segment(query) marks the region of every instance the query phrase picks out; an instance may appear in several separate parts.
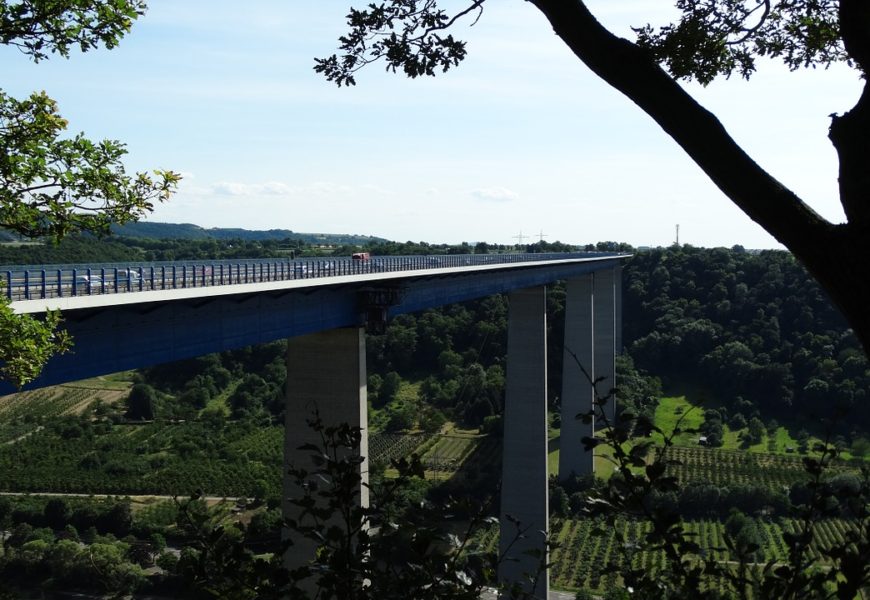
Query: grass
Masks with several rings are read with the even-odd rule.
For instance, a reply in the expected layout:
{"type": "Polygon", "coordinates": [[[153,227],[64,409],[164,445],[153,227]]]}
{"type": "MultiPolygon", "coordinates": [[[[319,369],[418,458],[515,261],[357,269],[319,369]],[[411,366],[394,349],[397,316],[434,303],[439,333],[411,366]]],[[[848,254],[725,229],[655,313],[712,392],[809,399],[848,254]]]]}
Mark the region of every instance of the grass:
{"type": "Polygon", "coordinates": [[[73,382],[64,383],[62,387],[74,388],[97,389],[116,391],[124,391],[129,390],[132,386],[132,371],[121,372],[73,382]]]}
{"type": "MultiPolygon", "coordinates": [[[[699,433],[686,431],[690,429],[698,430],[704,421],[703,411],[700,407],[692,405],[685,395],[661,398],[655,412],[655,424],[668,436],[678,428],[682,431],[676,434],[673,440],[675,445],[686,446],[693,446],[698,444],[699,433]]],[[[664,443],[662,434],[653,433],[653,440],[658,444],[664,443]]]]}
{"type": "Polygon", "coordinates": [[[219,394],[209,400],[204,408],[200,412],[200,414],[205,411],[221,411],[227,418],[232,413],[228,402],[229,398],[235,391],[238,386],[241,382],[241,380],[233,382],[219,394]]]}
{"type": "MultiPolygon", "coordinates": [[[[678,425],[681,430],[700,428],[704,421],[704,409],[709,408],[717,408],[716,404],[706,399],[708,395],[702,390],[688,388],[680,391],[685,394],[661,398],[655,412],[655,424],[669,435],[678,425]],[[702,399],[698,403],[695,398],[702,399]]],[[[760,442],[746,447],[742,443],[741,436],[747,429],[732,429],[727,423],[723,423],[723,444],[719,448],[725,450],[737,450],[760,454],[771,454],[794,455],[798,454],[798,442],[792,434],[801,428],[801,423],[787,423],[778,427],[773,435],[774,443],[772,448],[769,444],[770,435],[765,432],[760,442]],[[788,452],[788,448],[792,448],[793,452],[788,452]]],[[[684,432],[676,434],[673,441],[675,446],[692,447],[698,445],[699,433],[684,432]]],[[[821,438],[817,436],[810,436],[808,446],[811,452],[815,445],[821,443],[821,438]]],[[[839,457],[847,461],[853,457],[846,449],[839,457]]],[[[661,434],[654,434],[653,439],[657,445],[664,441],[661,434]]],[[[806,424],[806,429],[810,429],[811,424],[806,424]]]]}
{"type": "Polygon", "coordinates": [[[416,407],[419,402],[419,392],[422,382],[418,381],[414,382],[402,381],[400,384],[399,388],[396,392],[395,397],[387,404],[379,408],[375,408],[369,401],[368,412],[368,417],[369,427],[371,431],[383,431],[389,421],[391,408],[400,410],[406,403],[416,407]]]}
{"type": "Polygon", "coordinates": [[[550,434],[548,442],[548,475],[557,475],[559,470],[560,440],[560,436],[558,432],[550,431],[550,434]]]}
{"type": "Polygon", "coordinates": [[[394,402],[408,403],[406,402],[417,403],[419,396],[419,391],[421,386],[421,382],[409,382],[403,381],[396,393],[393,403],[394,402]]]}

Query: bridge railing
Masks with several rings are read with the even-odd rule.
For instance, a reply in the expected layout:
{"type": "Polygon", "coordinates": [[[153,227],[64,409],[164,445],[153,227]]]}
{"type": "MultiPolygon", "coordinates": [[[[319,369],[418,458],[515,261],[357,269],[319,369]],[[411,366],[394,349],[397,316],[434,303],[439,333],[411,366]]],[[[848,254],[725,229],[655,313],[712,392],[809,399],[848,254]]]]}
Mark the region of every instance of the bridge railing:
{"type": "Polygon", "coordinates": [[[188,261],[122,265],[48,265],[0,267],[5,296],[12,301],[159,290],[165,290],[333,277],[385,272],[431,270],[460,267],[614,256],[619,254],[596,252],[571,253],[437,255],[377,256],[364,260],[341,257],[283,260],[254,259],[245,261],[188,261]]]}

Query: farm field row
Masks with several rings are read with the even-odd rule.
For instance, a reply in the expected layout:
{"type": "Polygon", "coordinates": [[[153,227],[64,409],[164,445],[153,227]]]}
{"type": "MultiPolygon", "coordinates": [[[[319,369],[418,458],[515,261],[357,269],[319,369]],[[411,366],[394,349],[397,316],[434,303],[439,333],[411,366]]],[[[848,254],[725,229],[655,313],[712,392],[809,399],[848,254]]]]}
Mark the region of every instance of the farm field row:
{"type": "MultiPolygon", "coordinates": [[[[619,569],[628,562],[636,569],[642,569],[653,575],[665,565],[664,551],[638,551],[636,542],[651,530],[651,523],[621,519],[612,526],[595,519],[552,519],[551,530],[558,547],[550,556],[551,563],[550,580],[553,588],[574,590],[585,589],[599,594],[621,583],[619,569]]],[[[685,527],[707,556],[723,562],[734,561],[726,546],[724,525],[719,520],[694,520],[685,522],[685,527]]],[[[789,518],[771,521],[760,521],[764,544],[761,550],[763,561],[782,560],[787,554],[783,531],[796,531],[797,523],[789,518]]],[[[821,551],[831,548],[834,544],[843,542],[847,531],[856,530],[856,523],[841,519],[829,519],[818,524],[810,552],[814,560],[822,560],[821,551]]],[[[475,547],[484,552],[498,552],[498,532],[495,526],[479,534],[475,547]]],[[[709,586],[724,589],[723,581],[711,581],[709,586]]]]}
{"type": "MultiPolygon", "coordinates": [[[[187,494],[198,489],[214,495],[250,495],[253,484],[263,481],[268,489],[278,490],[282,463],[283,428],[276,426],[264,428],[227,426],[218,431],[201,422],[128,425],[70,423],[58,422],[38,430],[32,421],[27,429],[3,429],[16,443],[0,445],[0,491],[45,491],[91,493],[152,493],[187,494]]],[[[781,488],[806,478],[800,456],[753,453],[696,447],[670,447],[666,453],[670,472],[683,482],[706,481],[716,484],[754,484],[781,488]]],[[[475,464],[478,468],[493,469],[500,464],[500,440],[490,436],[414,434],[371,434],[369,444],[371,462],[388,466],[390,460],[418,452],[430,477],[447,478],[467,464],[475,464]]],[[[66,405],[56,398],[55,408],[76,405],[78,389],[64,393],[66,405]]],[[[603,455],[595,459],[599,475],[609,463],[603,455]]],[[[555,471],[558,457],[556,449],[551,455],[551,471],[555,471]]],[[[51,404],[53,395],[33,402],[51,404]]],[[[835,466],[835,470],[847,469],[846,464],[835,466]]],[[[552,439],[551,446],[558,446],[559,438],[552,439]]]]}
{"type": "MultiPolygon", "coordinates": [[[[38,428],[33,424],[12,444],[0,445],[0,492],[43,492],[95,494],[188,494],[198,491],[217,496],[250,496],[267,492],[278,493],[283,463],[283,427],[230,426],[219,428],[198,421],[140,424],[82,423],[78,420],[60,419],[38,428]]],[[[390,460],[416,452],[421,455],[429,477],[447,478],[468,463],[489,468],[499,465],[500,441],[486,436],[414,434],[372,434],[369,442],[370,458],[374,464],[388,464],[390,460]]]]}
{"type": "Polygon", "coordinates": [[[47,419],[58,416],[79,414],[95,402],[101,401],[105,403],[116,402],[125,392],[111,389],[95,389],[80,387],[76,385],[63,385],[22,392],[0,397],[0,444],[9,443],[33,432],[47,419]]]}
{"type": "Polygon", "coordinates": [[[83,428],[79,422],[57,421],[12,444],[0,446],[0,491],[123,494],[169,494],[188,495],[197,491],[216,496],[249,496],[258,493],[278,493],[283,461],[283,428],[227,428],[215,431],[199,421],[173,424],[114,425],[102,423],[83,428]]]}
{"type": "Polygon", "coordinates": [[[501,440],[490,436],[463,434],[398,434],[376,433],[370,436],[369,441],[370,458],[373,464],[389,465],[390,460],[409,456],[412,452],[420,455],[428,478],[437,479],[445,479],[450,477],[462,468],[500,468],[501,440]]]}

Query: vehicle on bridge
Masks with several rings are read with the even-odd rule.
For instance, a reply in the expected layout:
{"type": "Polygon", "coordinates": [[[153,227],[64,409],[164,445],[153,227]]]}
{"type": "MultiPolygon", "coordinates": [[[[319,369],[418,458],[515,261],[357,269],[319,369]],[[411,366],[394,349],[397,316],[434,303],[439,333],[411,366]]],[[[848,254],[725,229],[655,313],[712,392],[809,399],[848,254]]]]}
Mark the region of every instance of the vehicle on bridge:
{"type": "Polygon", "coordinates": [[[76,284],[79,286],[97,286],[101,285],[102,281],[101,277],[99,275],[91,274],[80,274],[76,276],[76,284]]]}

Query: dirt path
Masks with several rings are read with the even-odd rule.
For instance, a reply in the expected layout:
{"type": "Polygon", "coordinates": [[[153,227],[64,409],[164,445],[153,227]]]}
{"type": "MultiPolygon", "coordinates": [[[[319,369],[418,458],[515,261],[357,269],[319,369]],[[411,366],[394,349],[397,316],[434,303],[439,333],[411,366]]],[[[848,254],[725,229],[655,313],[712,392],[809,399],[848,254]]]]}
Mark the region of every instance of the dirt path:
{"type": "MultiPolygon", "coordinates": [[[[0,496],[35,496],[58,497],[99,498],[129,498],[133,501],[144,503],[150,500],[170,500],[178,498],[184,499],[184,496],[158,495],[102,494],[68,493],[48,492],[0,492],[0,496]]],[[[201,496],[210,505],[217,504],[224,501],[231,502],[236,502],[241,498],[235,497],[201,496]]]]}

